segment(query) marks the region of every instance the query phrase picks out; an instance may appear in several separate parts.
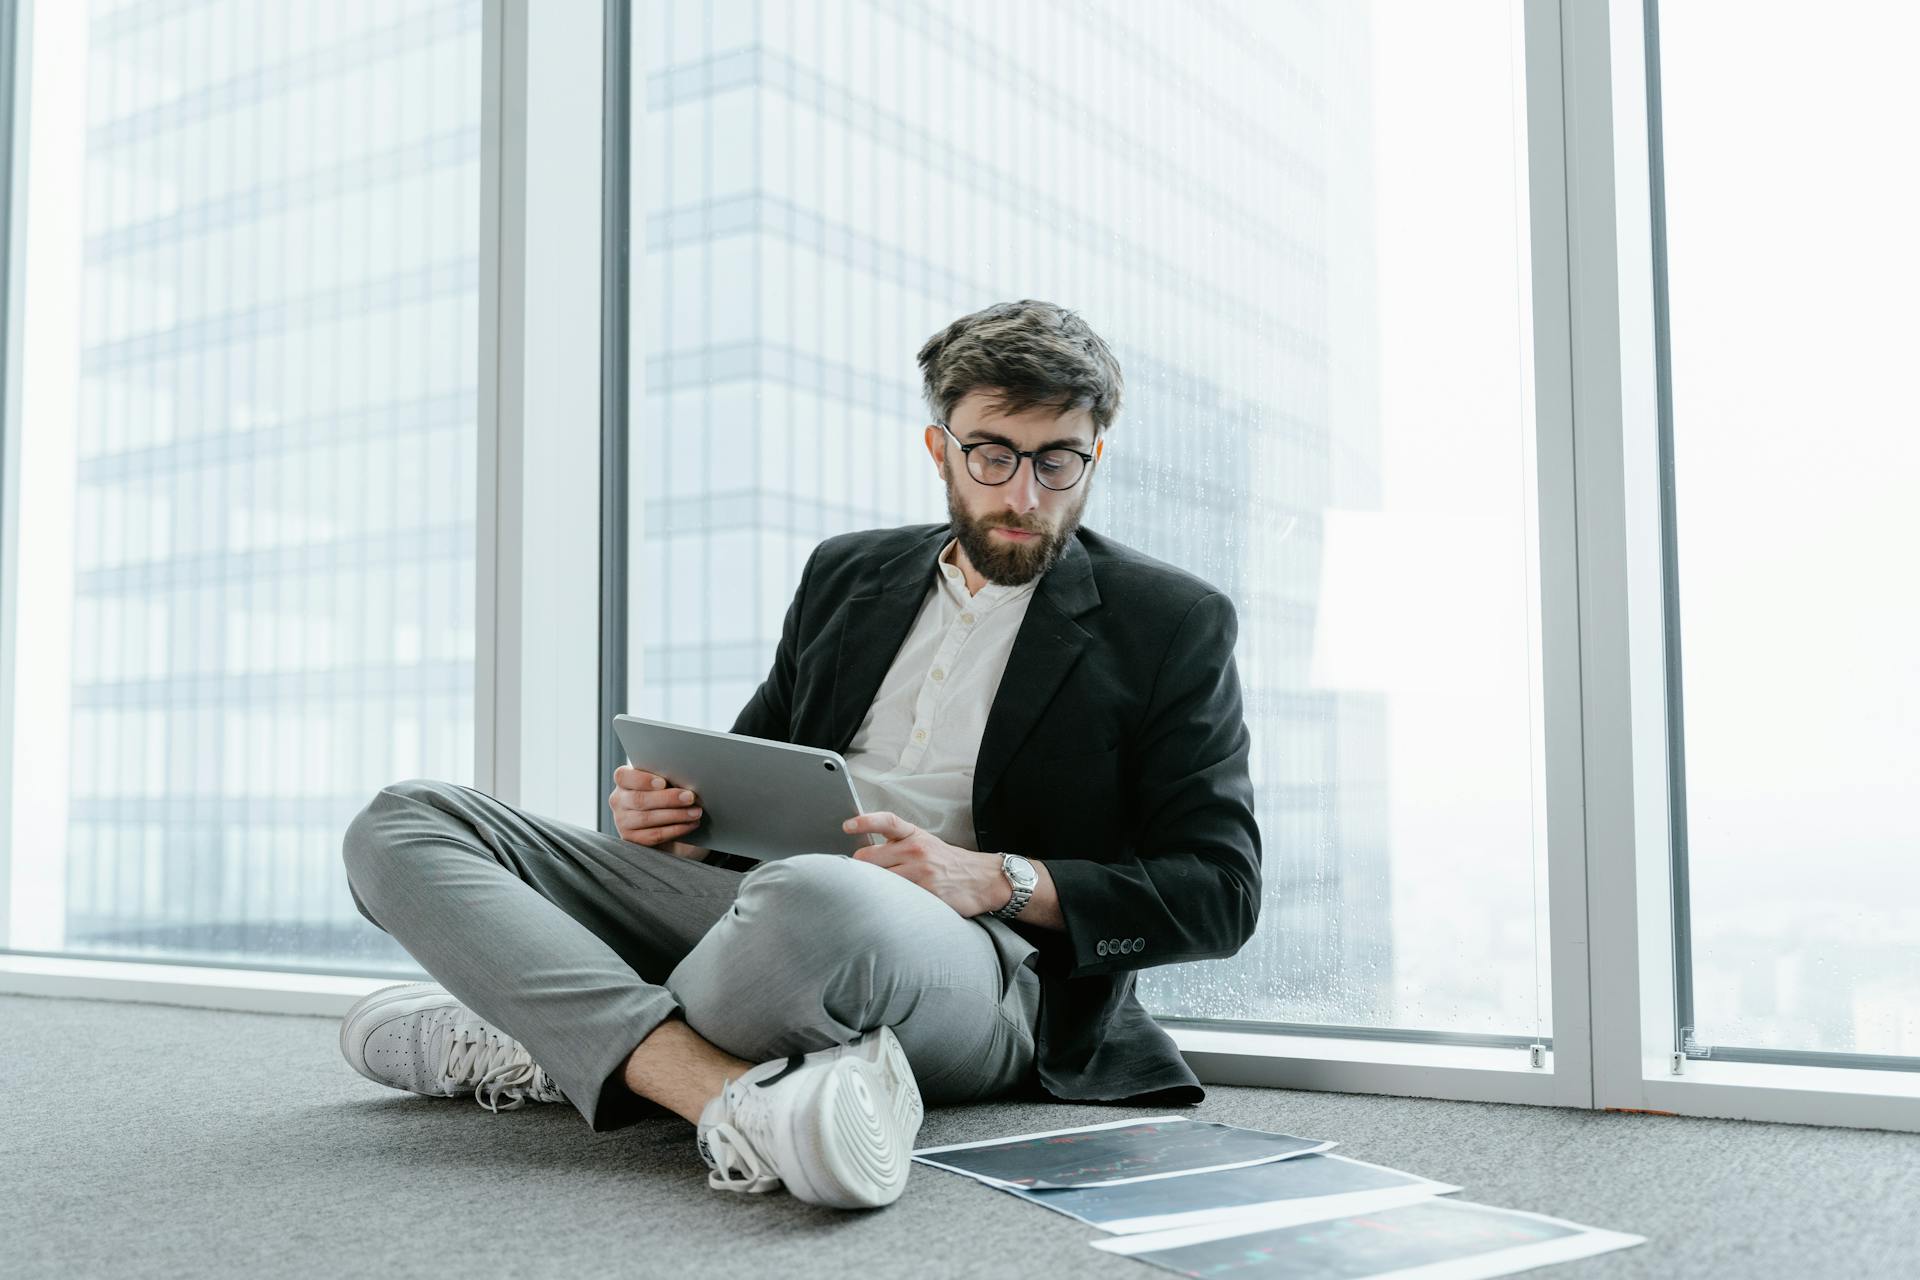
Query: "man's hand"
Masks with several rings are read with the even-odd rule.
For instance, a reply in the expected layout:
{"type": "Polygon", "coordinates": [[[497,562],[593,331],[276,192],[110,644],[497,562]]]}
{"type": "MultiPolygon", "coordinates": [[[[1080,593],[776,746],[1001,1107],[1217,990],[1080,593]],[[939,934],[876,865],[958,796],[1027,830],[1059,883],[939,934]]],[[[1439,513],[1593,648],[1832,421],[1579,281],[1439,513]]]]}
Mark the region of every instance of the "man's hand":
{"type": "Polygon", "coordinates": [[[999,855],[958,848],[888,812],[874,812],[851,819],[843,827],[849,833],[878,832],[888,843],[858,849],[852,856],[858,860],[879,865],[935,894],[962,916],[970,918],[1005,905],[1011,899],[1012,887],[1002,870],[999,855]]]}
{"type": "Polygon", "coordinates": [[[697,795],[690,790],[672,789],[664,777],[628,766],[619,766],[614,773],[615,788],[607,798],[620,839],[651,847],[680,858],[695,860],[703,858],[707,850],[675,838],[697,829],[702,812],[697,795]]]}

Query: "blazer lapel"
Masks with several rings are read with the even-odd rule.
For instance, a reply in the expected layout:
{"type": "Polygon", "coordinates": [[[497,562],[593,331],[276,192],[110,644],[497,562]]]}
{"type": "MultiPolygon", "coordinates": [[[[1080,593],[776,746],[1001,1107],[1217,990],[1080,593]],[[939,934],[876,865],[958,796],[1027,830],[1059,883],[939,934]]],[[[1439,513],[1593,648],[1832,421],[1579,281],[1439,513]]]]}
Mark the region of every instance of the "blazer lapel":
{"type": "Polygon", "coordinates": [[[881,683],[908,634],[924,600],[939,553],[951,535],[947,527],[942,525],[922,540],[879,567],[870,578],[867,590],[848,599],[840,614],[828,740],[835,751],[844,752],[851,743],[881,683]]]}
{"type": "Polygon", "coordinates": [[[1076,534],[1039,585],[1018,631],[986,722],[975,767],[972,807],[977,821],[1009,761],[1036,724],[1091,637],[1074,619],[1100,604],[1087,553],[1076,534]]]}

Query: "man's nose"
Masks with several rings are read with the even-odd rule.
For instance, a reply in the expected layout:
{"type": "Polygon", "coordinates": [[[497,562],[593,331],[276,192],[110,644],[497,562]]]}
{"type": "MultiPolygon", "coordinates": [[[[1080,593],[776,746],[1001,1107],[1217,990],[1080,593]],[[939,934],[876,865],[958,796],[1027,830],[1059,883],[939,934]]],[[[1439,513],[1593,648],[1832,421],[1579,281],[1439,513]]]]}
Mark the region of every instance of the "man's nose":
{"type": "Polygon", "coordinates": [[[1033,459],[1021,459],[1013,477],[1002,486],[1004,501],[1009,509],[1021,515],[1037,508],[1041,488],[1032,469],[1033,459]]]}

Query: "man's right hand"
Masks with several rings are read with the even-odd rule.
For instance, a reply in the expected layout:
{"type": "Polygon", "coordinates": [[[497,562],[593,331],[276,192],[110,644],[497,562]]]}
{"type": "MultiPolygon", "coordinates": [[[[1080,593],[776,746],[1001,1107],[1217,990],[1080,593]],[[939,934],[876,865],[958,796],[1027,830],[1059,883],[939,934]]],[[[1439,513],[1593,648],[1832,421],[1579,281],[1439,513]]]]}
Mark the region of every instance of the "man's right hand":
{"type": "Polygon", "coordinates": [[[651,847],[678,857],[699,860],[709,851],[676,839],[698,827],[702,813],[696,794],[689,790],[674,788],[664,777],[629,766],[619,766],[614,775],[615,786],[608,799],[617,832],[623,840],[651,847]]]}

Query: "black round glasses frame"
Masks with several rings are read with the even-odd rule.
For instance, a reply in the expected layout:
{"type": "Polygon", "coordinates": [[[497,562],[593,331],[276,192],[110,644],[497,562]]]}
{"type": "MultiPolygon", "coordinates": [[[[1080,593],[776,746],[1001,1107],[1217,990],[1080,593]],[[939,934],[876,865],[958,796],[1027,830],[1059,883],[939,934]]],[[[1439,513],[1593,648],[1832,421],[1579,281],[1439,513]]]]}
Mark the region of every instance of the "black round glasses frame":
{"type": "Polygon", "coordinates": [[[970,475],[979,483],[989,486],[997,486],[1010,482],[1018,473],[1021,459],[1032,459],[1035,478],[1041,486],[1055,492],[1071,490],[1084,478],[1096,455],[1061,446],[1054,446],[1039,450],[1019,450],[999,441],[961,442],[944,421],[936,424],[950,436],[963,454],[970,475]],[[1059,486],[1048,484],[1039,471],[1037,459],[1040,454],[1056,452],[1071,454],[1080,458],[1083,465],[1071,483],[1059,486]],[[1015,455],[1014,466],[1007,476],[998,481],[984,479],[973,468],[971,455],[973,450],[988,446],[1003,449],[1015,455]]]}

